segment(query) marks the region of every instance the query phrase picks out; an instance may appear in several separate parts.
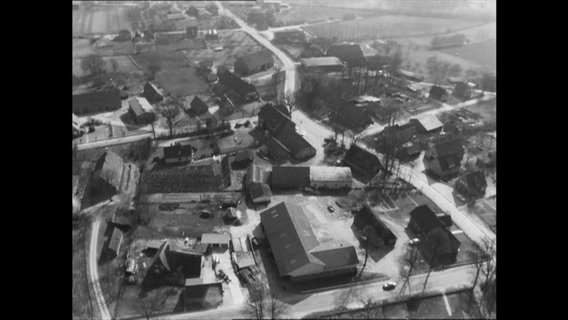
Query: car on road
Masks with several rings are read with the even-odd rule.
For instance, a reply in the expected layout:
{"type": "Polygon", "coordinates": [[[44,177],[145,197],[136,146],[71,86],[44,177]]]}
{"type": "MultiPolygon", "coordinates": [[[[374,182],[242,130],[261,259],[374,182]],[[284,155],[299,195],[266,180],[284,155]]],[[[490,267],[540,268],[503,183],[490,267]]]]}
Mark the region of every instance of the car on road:
{"type": "Polygon", "coordinates": [[[383,286],[383,290],[388,291],[392,290],[396,287],[396,283],[392,281],[388,281],[390,282],[386,282],[383,286]]]}
{"type": "Polygon", "coordinates": [[[330,204],[327,208],[330,213],[333,213],[335,210],[335,208],[331,205],[330,204]]]}
{"type": "Polygon", "coordinates": [[[409,240],[409,245],[414,246],[418,244],[419,244],[420,240],[419,238],[416,238],[409,240]]]}
{"type": "Polygon", "coordinates": [[[256,237],[252,237],[251,240],[253,247],[254,248],[256,249],[260,247],[260,243],[258,239],[256,237]]]}

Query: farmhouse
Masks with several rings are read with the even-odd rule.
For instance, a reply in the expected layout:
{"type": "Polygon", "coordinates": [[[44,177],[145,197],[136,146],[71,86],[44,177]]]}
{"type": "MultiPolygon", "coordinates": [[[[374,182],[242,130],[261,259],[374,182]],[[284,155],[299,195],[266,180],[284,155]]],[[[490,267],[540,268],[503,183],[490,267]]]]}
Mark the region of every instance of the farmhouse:
{"type": "Polygon", "coordinates": [[[97,161],[91,175],[90,183],[91,193],[94,194],[107,196],[111,196],[121,191],[123,170],[125,165],[122,158],[111,151],[107,149],[105,151],[97,161]]]}
{"type": "Polygon", "coordinates": [[[355,215],[353,224],[359,231],[362,236],[374,245],[382,247],[387,246],[394,246],[397,238],[394,234],[371,208],[366,203],[355,215]]]}
{"type": "Polygon", "coordinates": [[[310,187],[320,189],[351,189],[352,185],[352,175],[350,167],[336,167],[314,166],[310,166],[309,169],[309,175],[310,187]]]}
{"type": "Polygon", "coordinates": [[[306,160],[313,157],[316,153],[316,149],[291,127],[285,126],[275,137],[290,153],[294,159],[299,160],[306,160]]]}
{"type": "Polygon", "coordinates": [[[228,71],[218,72],[219,82],[221,84],[225,87],[230,95],[237,97],[240,101],[245,102],[253,101],[258,99],[258,93],[255,87],[251,84],[246,82],[239,77],[232,73],[228,71]]]}
{"type": "Polygon", "coordinates": [[[487,182],[485,176],[482,171],[474,171],[460,177],[455,183],[455,190],[461,194],[468,199],[476,199],[484,197],[487,185],[487,182]]]}
{"type": "Polygon", "coordinates": [[[443,265],[450,265],[456,262],[457,255],[460,243],[456,238],[443,224],[434,212],[425,204],[414,209],[410,214],[411,217],[409,222],[407,228],[421,239],[421,244],[419,248],[423,257],[429,262],[430,266],[435,267],[443,265]]]}
{"type": "Polygon", "coordinates": [[[282,111],[282,110],[271,104],[266,104],[268,105],[263,106],[258,114],[258,126],[263,130],[267,131],[273,135],[277,134],[283,127],[291,127],[295,129],[295,124],[287,114],[282,111]]]}
{"type": "Polygon", "coordinates": [[[201,160],[185,165],[169,168],[157,169],[146,171],[142,174],[141,181],[142,191],[146,193],[168,193],[191,192],[201,192],[222,190],[230,185],[231,181],[231,170],[227,157],[222,156],[209,159],[201,160]]]}
{"type": "Polygon", "coordinates": [[[269,50],[263,50],[238,58],[234,64],[234,71],[242,76],[246,76],[270,69],[274,65],[274,60],[272,54],[269,50]]]}
{"type": "Polygon", "coordinates": [[[427,150],[424,156],[424,164],[426,169],[441,177],[447,177],[458,173],[461,166],[461,162],[464,155],[464,150],[460,140],[458,139],[457,139],[440,142],[427,150]]]}
{"type": "Polygon", "coordinates": [[[357,107],[351,103],[346,101],[342,101],[337,113],[337,117],[339,122],[351,128],[363,128],[373,123],[369,116],[367,109],[361,107],[357,107]]]}
{"type": "Polygon", "coordinates": [[[188,145],[183,145],[179,143],[176,143],[169,146],[164,147],[164,160],[166,164],[177,163],[190,162],[192,159],[193,150],[191,145],[187,144],[188,145]]]}
{"type": "Polygon", "coordinates": [[[280,276],[293,281],[299,281],[348,273],[355,273],[359,262],[354,246],[342,240],[320,243],[317,239],[305,215],[303,208],[289,202],[282,202],[260,213],[262,230],[266,236],[280,276]]]}
{"type": "Polygon", "coordinates": [[[415,118],[410,119],[409,123],[413,123],[419,133],[428,133],[439,132],[443,129],[443,125],[435,115],[429,114],[421,115],[415,118]]]}
{"type": "Polygon", "coordinates": [[[462,100],[467,100],[471,98],[472,91],[470,86],[468,83],[464,82],[457,82],[455,85],[452,95],[462,100]]]}
{"type": "Polygon", "coordinates": [[[272,171],[270,184],[272,188],[276,190],[295,189],[301,189],[306,188],[310,186],[310,167],[290,166],[273,166],[272,171]]]}
{"type": "Polygon", "coordinates": [[[326,51],[326,56],[330,57],[336,57],[347,64],[350,67],[362,67],[366,66],[366,60],[361,49],[359,45],[355,44],[354,45],[346,44],[339,45],[333,45],[326,51]]]}
{"type": "Polygon", "coordinates": [[[77,115],[82,115],[105,112],[113,111],[121,108],[121,103],[120,90],[112,85],[106,85],[96,89],[79,91],[73,92],[73,113],[77,115]]]}
{"type": "Polygon", "coordinates": [[[369,180],[371,179],[378,173],[382,166],[377,156],[364,149],[363,149],[355,144],[352,144],[350,148],[346,154],[343,160],[343,164],[351,168],[352,172],[360,177],[364,177],[369,180]]]}
{"type": "Polygon", "coordinates": [[[448,95],[447,91],[443,88],[439,86],[432,86],[429,93],[429,98],[432,99],[437,100],[442,102],[446,102],[448,97],[448,95]]]}
{"type": "Polygon", "coordinates": [[[194,116],[202,115],[202,114],[206,113],[209,109],[208,105],[196,95],[192,101],[190,105],[189,113],[194,116]]]}
{"type": "Polygon", "coordinates": [[[134,97],[129,100],[129,111],[134,120],[138,124],[142,124],[154,122],[155,118],[154,110],[150,104],[145,98],[138,97],[134,97]]]}
{"type": "Polygon", "coordinates": [[[301,64],[304,69],[308,71],[327,73],[338,72],[342,72],[344,69],[344,63],[336,57],[317,57],[313,58],[307,58],[301,59],[301,64]]]}
{"type": "Polygon", "coordinates": [[[204,233],[201,238],[201,242],[202,244],[209,245],[215,248],[229,249],[228,248],[231,237],[229,234],[225,233],[204,233]]]}
{"type": "Polygon", "coordinates": [[[147,82],[144,87],[142,96],[151,104],[155,104],[164,100],[164,98],[160,90],[153,84],[149,82],[147,82]]]}

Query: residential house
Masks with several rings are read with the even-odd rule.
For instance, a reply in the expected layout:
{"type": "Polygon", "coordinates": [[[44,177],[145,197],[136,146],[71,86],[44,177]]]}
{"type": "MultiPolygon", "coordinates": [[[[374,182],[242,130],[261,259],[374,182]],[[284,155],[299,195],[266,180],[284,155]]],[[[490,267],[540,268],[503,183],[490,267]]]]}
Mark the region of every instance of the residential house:
{"type": "Polygon", "coordinates": [[[294,282],[349,273],[356,273],[359,261],[354,247],[350,244],[343,240],[320,243],[314,233],[302,207],[288,202],[282,202],[260,213],[262,229],[268,240],[270,251],[274,259],[279,275],[294,282]]]}
{"type": "Polygon", "coordinates": [[[467,100],[471,98],[472,90],[470,86],[467,82],[457,82],[455,85],[452,95],[456,97],[461,100],[467,100]]]}
{"type": "Polygon", "coordinates": [[[239,57],[234,64],[234,71],[242,76],[246,76],[270,69],[274,65],[274,60],[272,54],[269,50],[263,49],[263,50],[252,53],[245,56],[239,57]]]}
{"type": "Polygon", "coordinates": [[[340,123],[351,128],[363,128],[373,123],[369,116],[369,113],[366,108],[362,107],[358,107],[347,101],[341,101],[337,113],[337,118],[340,123]]]}
{"type": "Polygon", "coordinates": [[[394,246],[397,239],[393,232],[392,232],[380,218],[378,214],[373,211],[366,203],[360,210],[355,213],[353,224],[359,232],[361,236],[372,244],[379,247],[390,246],[394,246]]]}
{"type": "Polygon", "coordinates": [[[415,118],[410,119],[408,123],[413,123],[419,133],[433,133],[442,131],[443,125],[438,118],[434,115],[430,114],[422,115],[415,118]]]}
{"type": "Polygon", "coordinates": [[[283,110],[271,104],[266,104],[268,105],[263,106],[258,114],[258,125],[261,129],[266,131],[272,135],[277,134],[282,128],[287,127],[292,127],[295,131],[295,123],[291,120],[290,116],[283,112],[283,110]]]}
{"type": "Polygon", "coordinates": [[[295,189],[301,189],[306,188],[310,186],[310,168],[301,166],[273,166],[270,180],[270,184],[271,188],[276,190],[295,189]]]}
{"type": "Polygon", "coordinates": [[[265,204],[270,203],[272,196],[271,188],[268,184],[264,183],[255,183],[247,186],[248,193],[253,204],[265,204]]]}
{"type": "Polygon", "coordinates": [[[458,138],[451,140],[443,141],[436,144],[427,150],[424,156],[424,165],[427,170],[443,178],[457,174],[460,169],[462,160],[465,152],[461,142],[458,138]]]}
{"type": "Polygon", "coordinates": [[[337,167],[315,166],[309,166],[309,179],[310,187],[317,189],[351,189],[353,180],[351,169],[348,167],[337,167]]]}
{"type": "Polygon", "coordinates": [[[189,162],[192,160],[193,150],[192,146],[189,144],[183,145],[179,143],[176,143],[169,146],[163,147],[164,157],[164,162],[167,164],[178,163],[189,162]]]}
{"type": "Polygon", "coordinates": [[[142,96],[151,104],[155,104],[160,102],[164,100],[163,94],[161,92],[155,85],[150,82],[147,82],[144,87],[143,90],[142,96]]]}
{"type": "Polygon", "coordinates": [[[387,141],[394,141],[397,145],[401,145],[409,142],[413,140],[417,133],[417,130],[415,124],[411,122],[407,123],[402,125],[395,124],[395,125],[385,127],[378,135],[379,140],[382,139],[391,139],[387,141]]]}
{"type": "Polygon", "coordinates": [[[237,98],[240,102],[248,102],[253,101],[258,99],[259,97],[258,93],[255,87],[251,84],[246,82],[242,79],[234,74],[230,72],[225,70],[223,73],[218,71],[219,83],[226,89],[228,94],[237,98]]]}
{"type": "Polygon", "coordinates": [[[122,179],[123,171],[125,164],[122,158],[113,152],[105,148],[105,152],[100,156],[95,165],[90,178],[90,189],[92,195],[101,195],[106,197],[110,197],[115,194],[121,192],[122,179]]]}
{"type": "Polygon", "coordinates": [[[447,266],[456,262],[458,252],[460,244],[456,237],[446,228],[437,216],[427,205],[422,205],[410,212],[410,219],[407,228],[419,238],[421,242],[419,249],[423,257],[429,263],[431,267],[447,266]]]}
{"type": "Polygon", "coordinates": [[[296,130],[288,126],[284,126],[275,137],[289,152],[294,159],[304,161],[313,157],[314,157],[317,151],[312,145],[299,134],[296,130]]]}
{"type": "Polygon", "coordinates": [[[129,112],[132,117],[137,124],[144,124],[151,123],[155,121],[155,117],[154,110],[150,104],[145,98],[138,97],[134,97],[129,100],[129,112]]]}
{"type": "Polygon", "coordinates": [[[186,15],[181,12],[171,12],[173,13],[168,13],[166,16],[166,20],[170,21],[181,20],[186,19],[186,15]]]}
{"type": "Polygon", "coordinates": [[[432,99],[437,100],[442,102],[446,102],[448,97],[448,95],[447,91],[443,88],[439,86],[432,86],[429,93],[429,98],[432,99]]]}
{"type": "Polygon", "coordinates": [[[90,114],[113,111],[121,108],[122,104],[120,94],[120,90],[112,85],[106,85],[99,88],[77,91],[73,92],[73,102],[72,100],[73,113],[77,115],[83,115],[90,114]]]}
{"type": "Polygon", "coordinates": [[[192,116],[196,116],[201,115],[205,113],[209,110],[209,106],[202,100],[196,95],[192,101],[191,102],[189,111],[192,116]]]}
{"type": "Polygon", "coordinates": [[[481,171],[475,171],[466,174],[457,179],[454,186],[455,190],[461,194],[467,199],[473,199],[484,198],[485,194],[487,183],[484,173],[481,171]]]}
{"type": "Polygon", "coordinates": [[[342,61],[346,63],[348,67],[366,67],[366,60],[360,47],[357,43],[352,45],[348,44],[342,44],[340,45],[333,45],[327,50],[326,55],[327,56],[337,57],[342,61]]]}
{"type": "Polygon", "coordinates": [[[360,147],[353,143],[350,148],[347,152],[343,160],[343,165],[350,167],[354,175],[356,175],[360,178],[364,178],[368,180],[372,179],[379,171],[382,167],[382,166],[377,156],[364,149],[360,147]]]}
{"type": "Polygon", "coordinates": [[[335,57],[315,57],[313,58],[307,58],[301,59],[301,64],[303,68],[307,71],[326,73],[339,72],[343,72],[345,66],[343,62],[339,58],[335,57]]]}
{"type": "Polygon", "coordinates": [[[243,150],[239,151],[236,153],[232,163],[233,169],[238,169],[236,170],[244,169],[248,168],[253,161],[254,159],[254,152],[251,150],[246,149],[248,150],[243,150]]]}
{"type": "Polygon", "coordinates": [[[201,243],[203,244],[212,246],[214,248],[228,249],[230,240],[231,238],[230,234],[224,233],[203,233],[201,239],[201,243]]]}

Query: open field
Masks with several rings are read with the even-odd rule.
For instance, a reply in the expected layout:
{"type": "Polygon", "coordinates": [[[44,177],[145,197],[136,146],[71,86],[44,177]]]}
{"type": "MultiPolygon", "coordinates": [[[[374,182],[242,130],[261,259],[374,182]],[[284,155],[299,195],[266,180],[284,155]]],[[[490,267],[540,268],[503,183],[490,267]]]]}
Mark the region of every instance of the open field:
{"type": "Polygon", "coordinates": [[[386,15],[378,17],[341,22],[330,24],[308,26],[303,29],[311,35],[331,38],[337,37],[339,41],[346,41],[393,38],[407,36],[416,36],[428,34],[444,33],[449,30],[453,31],[459,29],[475,26],[478,22],[467,21],[459,19],[439,18],[408,16],[400,15],[386,15]]]}
{"type": "Polygon", "coordinates": [[[72,53],[73,59],[81,58],[82,57],[95,53],[95,52],[92,47],[89,39],[73,39],[72,42],[72,53]]]}
{"type": "Polygon", "coordinates": [[[189,62],[185,59],[181,53],[177,52],[153,51],[151,52],[143,52],[138,55],[133,56],[134,60],[147,72],[150,66],[157,66],[159,69],[155,76],[157,84],[175,97],[180,97],[197,94],[211,95],[211,90],[209,86],[202,77],[197,74],[195,67],[189,65],[189,62]]]}
{"type": "Polygon", "coordinates": [[[496,68],[496,44],[495,40],[490,42],[485,42],[473,44],[466,45],[456,48],[451,48],[439,50],[450,55],[456,56],[466,60],[474,62],[482,66],[490,68],[496,68]]]}
{"type": "MultiPolygon", "coordinates": [[[[125,73],[133,73],[142,74],[142,71],[135,66],[132,62],[128,56],[115,56],[111,57],[103,57],[103,59],[107,64],[107,70],[111,72],[110,65],[110,61],[114,59],[118,64],[118,71],[125,73]]],[[[80,77],[87,75],[81,67],[81,58],[77,58],[72,60],[73,75],[80,77]]]]}
{"type": "Polygon", "coordinates": [[[80,223],[79,229],[73,230],[73,311],[73,319],[83,319],[92,318],[94,313],[93,306],[95,302],[90,300],[90,296],[87,273],[87,265],[85,249],[86,239],[86,225],[87,221],[83,219],[80,223]]]}
{"type": "Polygon", "coordinates": [[[186,57],[191,61],[196,64],[200,61],[208,59],[212,59],[215,66],[232,66],[235,61],[241,56],[261,50],[264,48],[243,31],[238,30],[234,31],[230,30],[218,30],[219,39],[208,41],[206,49],[199,49],[183,51],[186,57]],[[214,51],[213,49],[220,46],[224,47],[222,51],[214,51]]]}
{"type": "Polygon", "coordinates": [[[297,6],[279,13],[275,13],[275,17],[285,25],[293,25],[305,23],[310,23],[329,20],[333,18],[337,18],[342,19],[345,14],[352,14],[356,16],[373,16],[375,13],[368,10],[325,7],[313,6],[297,6]]]}
{"type": "Polygon", "coordinates": [[[97,34],[102,34],[117,33],[123,29],[130,29],[132,22],[128,20],[127,11],[132,9],[128,7],[114,7],[97,7],[90,9],[73,10],[72,16],[73,24],[73,36],[77,36],[97,34]]]}

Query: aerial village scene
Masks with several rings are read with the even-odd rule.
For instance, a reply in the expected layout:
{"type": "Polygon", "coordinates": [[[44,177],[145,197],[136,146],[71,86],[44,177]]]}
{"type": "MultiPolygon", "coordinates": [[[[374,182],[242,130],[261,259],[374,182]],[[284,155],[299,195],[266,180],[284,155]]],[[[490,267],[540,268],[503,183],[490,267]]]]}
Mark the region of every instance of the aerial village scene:
{"type": "Polygon", "coordinates": [[[496,1],[260,0],[256,1],[73,1],[73,96],[72,100],[73,158],[73,319],[416,319],[496,319],[496,1]]]}

